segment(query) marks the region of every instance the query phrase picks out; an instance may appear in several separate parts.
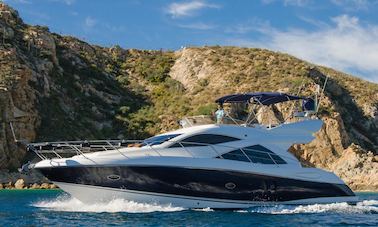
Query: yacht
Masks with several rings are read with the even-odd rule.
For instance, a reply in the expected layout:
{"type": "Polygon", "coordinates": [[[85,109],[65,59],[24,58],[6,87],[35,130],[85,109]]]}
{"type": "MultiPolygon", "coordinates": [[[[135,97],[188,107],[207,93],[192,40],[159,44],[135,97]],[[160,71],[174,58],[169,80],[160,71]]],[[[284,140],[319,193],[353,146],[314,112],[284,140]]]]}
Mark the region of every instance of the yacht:
{"type": "Polygon", "coordinates": [[[114,140],[48,142],[28,144],[28,150],[35,152],[42,160],[36,163],[26,165],[22,168],[38,170],[60,188],[74,197],[86,203],[90,203],[120,199],[144,203],[168,204],[188,208],[222,208],[229,209],[246,208],[257,205],[282,204],[305,204],[341,202],[356,203],[358,199],[353,192],[341,179],[331,172],[303,165],[288,149],[294,144],[304,144],[314,140],[314,133],[321,129],[323,123],[314,114],[314,99],[281,93],[258,92],[228,95],[216,100],[220,107],[227,105],[241,105],[253,112],[244,116],[244,121],[236,120],[227,110],[223,110],[224,115],[215,124],[211,118],[204,116],[183,119],[180,123],[182,128],[140,141],[114,140]],[[283,103],[291,101],[301,104],[301,112],[291,115],[298,120],[272,125],[257,124],[255,110],[250,106],[269,106],[283,103]]]}

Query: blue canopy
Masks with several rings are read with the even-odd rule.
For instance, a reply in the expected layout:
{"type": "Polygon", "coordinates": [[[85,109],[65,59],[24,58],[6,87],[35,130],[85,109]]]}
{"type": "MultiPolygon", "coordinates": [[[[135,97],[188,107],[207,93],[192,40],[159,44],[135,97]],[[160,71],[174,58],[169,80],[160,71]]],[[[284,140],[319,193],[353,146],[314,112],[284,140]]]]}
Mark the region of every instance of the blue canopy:
{"type": "Polygon", "coordinates": [[[288,101],[295,100],[304,100],[303,106],[306,110],[314,105],[314,101],[310,98],[303,97],[290,95],[288,94],[276,92],[257,92],[253,93],[235,94],[224,96],[222,97],[217,99],[216,102],[220,104],[227,103],[241,103],[245,102],[254,103],[260,103],[263,105],[269,105],[288,101]]]}

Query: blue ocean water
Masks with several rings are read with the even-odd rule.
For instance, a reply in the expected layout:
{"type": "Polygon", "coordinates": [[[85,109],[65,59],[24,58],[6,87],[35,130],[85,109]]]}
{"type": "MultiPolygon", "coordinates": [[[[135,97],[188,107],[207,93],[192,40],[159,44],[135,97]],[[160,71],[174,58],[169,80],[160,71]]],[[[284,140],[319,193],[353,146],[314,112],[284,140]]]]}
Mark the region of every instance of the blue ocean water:
{"type": "Polygon", "coordinates": [[[121,200],[115,200],[105,204],[84,204],[59,190],[0,190],[0,226],[118,226],[226,226],[303,226],[307,225],[318,226],[344,226],[348,225],[359,226],[378,226],[378,193],[357,193],[361,200],[356,206],[343,203],[317,205],[295,206],[282,205],[276,206],[257,206],[245,210],[231,211],[221,211],[209,209],[184,209],[179,207],[163,206],[151,204],[142,204],[121,200]]]}

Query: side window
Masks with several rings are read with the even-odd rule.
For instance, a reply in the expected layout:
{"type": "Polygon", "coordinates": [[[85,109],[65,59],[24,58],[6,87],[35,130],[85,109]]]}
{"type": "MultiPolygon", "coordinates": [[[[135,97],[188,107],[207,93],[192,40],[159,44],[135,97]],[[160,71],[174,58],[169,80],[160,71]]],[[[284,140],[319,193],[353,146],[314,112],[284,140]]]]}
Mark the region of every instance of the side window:
{"type": "MultiPolygon", "coordinates": [[[[239,140],[240,139],[228,136],[212,134],[198,134],[200,135],[195,135],[182,140],[181,143],[184,147],[207,146],[205,145],[209,144],[216,144],[230,142],[239,140]]],[[[169,147],[180,147],[182,146],[178,143],[177,143],[169,147]]]]}
{"type": "MultiPolygon", "coordinates": [[[[232,151],[222,155],[223,158],[226,159],[239,161],[250,162],[246,156],[244,155],[240,149],[239,149],[232,151]]],[[[216,157],[219,158],[221,157],[216,157]]]]}
{"type": "Polygon", "coordinates": [[[145,139],[142,143],[143,146],[150,145],[150,146],[154,145],[158,145],[163,143],[171,139],[180,135],[181,134],[170,134],[166,135],[160,135],[152,137],[145,139]]]}
{"type": "Polygon", "coordinates": [[[275,164],[287,164],[285,160],[284,160],[279,156],[275,154],[271,154],[272,159],[277,163],[275,164]]]}
{"type": "Polygon", "coordinates": [[[286,162],[280,157],[273,152],[266,148],[260,145],[256,145],[248,147],[242,149],[253,163],[272,164],[278,163],[276,164],[286,164],[286,162]]]}

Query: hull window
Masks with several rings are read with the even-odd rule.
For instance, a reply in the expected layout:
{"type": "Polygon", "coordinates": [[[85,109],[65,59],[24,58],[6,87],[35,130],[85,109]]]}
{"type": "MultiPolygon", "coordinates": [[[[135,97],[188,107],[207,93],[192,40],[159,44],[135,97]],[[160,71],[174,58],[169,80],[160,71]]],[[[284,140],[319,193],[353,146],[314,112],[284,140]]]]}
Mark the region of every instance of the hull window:
{"type": "Polygon", "coordinates": [[[236,184],[232,182],[229,182],[225,184],[225,188],[230,189],[228,190],[232,190],[236,188],[236,184]]]}
{"type": "Polygon", "coordinates": [[[240,139],[228,136],[212,134],[198,134],[200,135],[195,135],[184,139],[178,143],[176,143],[169,147],[182,147],[182,146],[186,147],[203,146],[207,146],[210,144],[217,144],[235,141],[240,140],[240,139]]]}
{"type": "Polygon", "coordinates": [[[122,178],[118,175],[110,175],[106,177],[108,178],[106,179],[114,181],[119,180],[122,178]]]}

